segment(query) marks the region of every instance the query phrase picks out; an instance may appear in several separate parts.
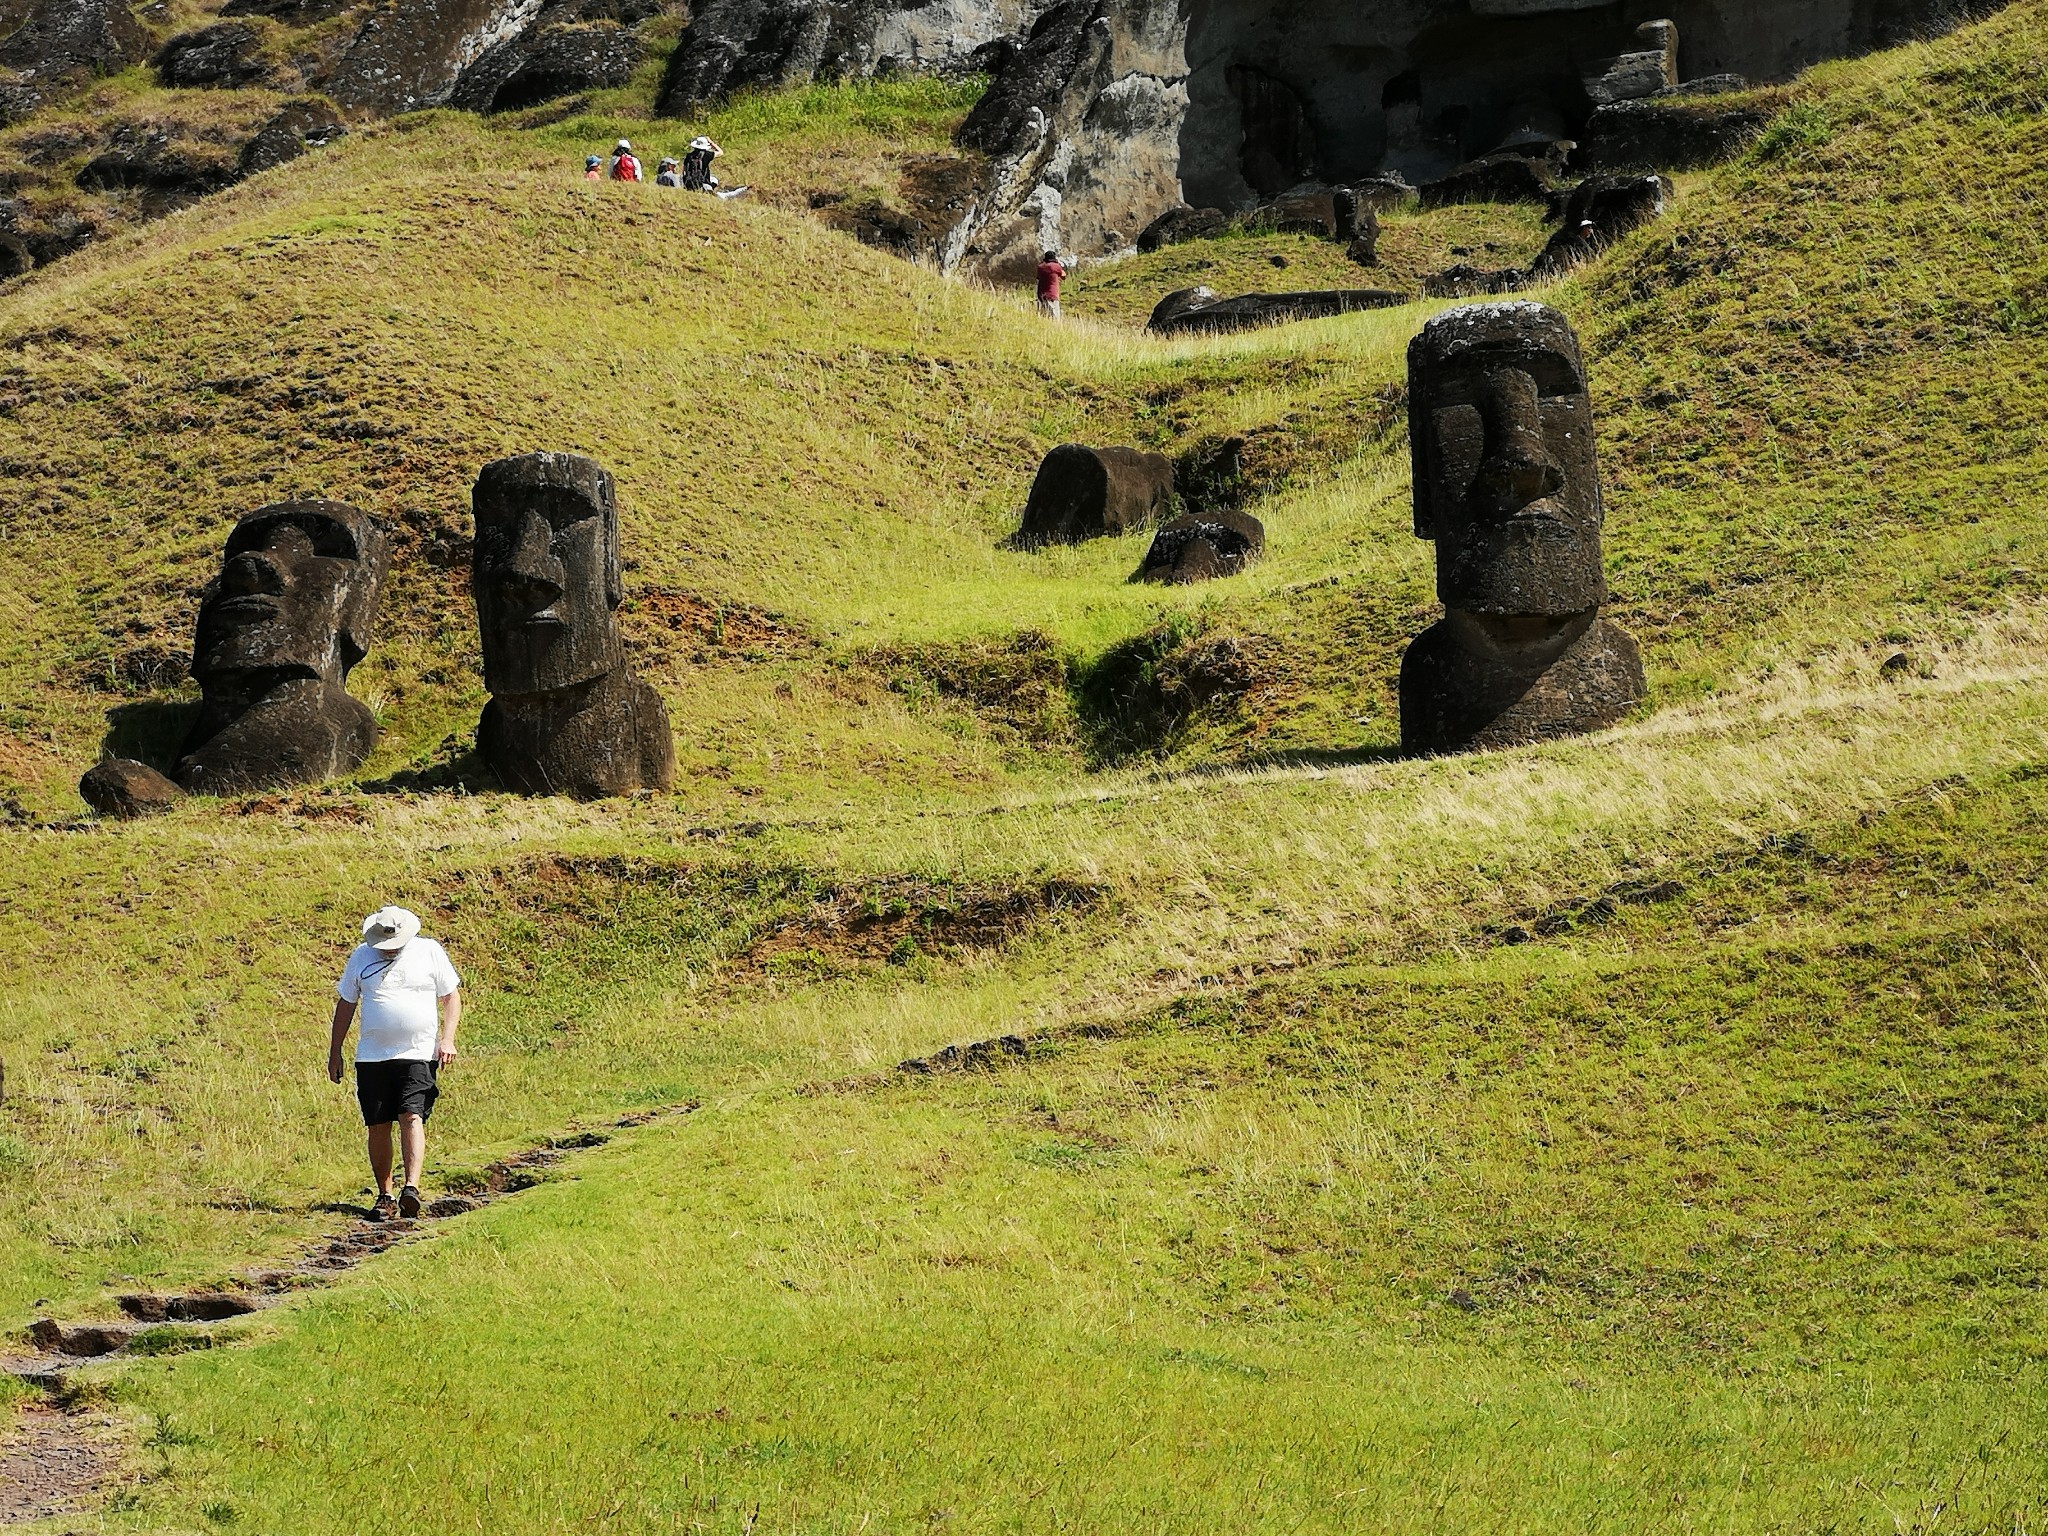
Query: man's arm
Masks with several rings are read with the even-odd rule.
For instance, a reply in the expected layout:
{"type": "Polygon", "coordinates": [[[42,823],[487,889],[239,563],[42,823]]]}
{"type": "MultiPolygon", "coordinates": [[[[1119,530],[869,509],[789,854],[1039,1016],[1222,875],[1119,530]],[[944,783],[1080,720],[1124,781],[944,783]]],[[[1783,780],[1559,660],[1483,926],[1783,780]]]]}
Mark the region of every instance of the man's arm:
{"type": "Polygon", "coordinates": [[[330,1081],[339,1084],[343,1077],[343,1048],[357,1004],[337,997],[332,1020],[328,1073],[330,1081]]]}
{"type": "Polygon", "coordinates": [[[440,998],[442,1022],[436,1053],[436,1062],[446,1065],[457,1057],[456,1037],[462,1011],[460,990],[456,989],[440,998]]]}

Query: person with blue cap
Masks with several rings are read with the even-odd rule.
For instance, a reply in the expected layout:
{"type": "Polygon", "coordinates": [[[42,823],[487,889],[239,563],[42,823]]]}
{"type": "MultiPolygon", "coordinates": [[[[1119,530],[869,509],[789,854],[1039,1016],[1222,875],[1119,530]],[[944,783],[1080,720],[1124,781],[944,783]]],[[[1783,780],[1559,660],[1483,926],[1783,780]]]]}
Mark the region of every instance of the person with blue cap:
{"type": "Polygon", "coordinates": [[[426,1125],[439,1094],[438,1070],[456,1058],[456,1035],[461,1015],[460,981],[442,945],[420,935],[421,918],[407,909],[387,905],[363,919],[363,942],[351,954],[340,978],[332,1021],[328,1076],[337,1085],[344,1079],[344,1045],[359,1006],[362,1014],[356,1054],[357,1096],[366,1129],[368,1156],[377,1189],[371,1220],[415,1219],[422,1208],[419,1187],[425,1157],[426,1125]],[[403,1185],[394,1196],[394,1124],[402,1147],[403,1185]]]}

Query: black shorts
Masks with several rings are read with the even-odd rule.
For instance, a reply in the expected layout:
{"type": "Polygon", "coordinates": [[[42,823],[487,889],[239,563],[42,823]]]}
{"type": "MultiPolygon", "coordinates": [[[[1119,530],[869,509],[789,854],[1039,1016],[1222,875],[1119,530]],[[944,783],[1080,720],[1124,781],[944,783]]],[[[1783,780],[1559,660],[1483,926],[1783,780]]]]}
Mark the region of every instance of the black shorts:
{"type": "Polygon", "coordinates": [[[389,1123],[406,1114],[418,1115],[423,1122],[429,1118],[438,1095],[437,1062],[413,1060],[357,1062],[358,1097],[365,1125],[372,1126],[389,1123]]]}

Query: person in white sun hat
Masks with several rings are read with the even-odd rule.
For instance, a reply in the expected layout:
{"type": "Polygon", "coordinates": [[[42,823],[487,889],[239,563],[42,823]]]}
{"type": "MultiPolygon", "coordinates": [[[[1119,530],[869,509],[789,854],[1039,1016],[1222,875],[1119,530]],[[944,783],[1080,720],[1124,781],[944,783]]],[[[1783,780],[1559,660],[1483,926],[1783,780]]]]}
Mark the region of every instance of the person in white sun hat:
{"type": "Polygon", "coordinates": [[[356,1053],[357,1095],[367,1132],[368,1159],[378,1188],[371,1219],[416,1218],[421,1206],[419,1184],[425,1156],[426,1126],[439,1093],[438,1069],[456,1059],[456,1035],[461,1015],[460,980],[441,944],[420,936],[421,918],[404,908],[387,905],[362,921],[363,942],[351,954],[339,981],[332,1023],[327,1075],[337,1085],[344,1079],[344,1044],[360,1003],[361,1025],[356,1053]],[[403,1187],[393,1196],[394,1123],[402,1145],[403,1187]]]}

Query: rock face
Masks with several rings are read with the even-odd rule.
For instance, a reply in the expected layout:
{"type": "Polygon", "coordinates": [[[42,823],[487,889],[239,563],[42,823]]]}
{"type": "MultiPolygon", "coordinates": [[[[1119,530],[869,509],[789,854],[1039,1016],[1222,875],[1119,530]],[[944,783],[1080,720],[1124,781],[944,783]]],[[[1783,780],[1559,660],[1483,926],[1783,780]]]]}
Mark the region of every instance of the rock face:
{"type": "Polygon", "coordinates": [[[341,104],[379,117],[446,104],[464,70],[495,46],[518,37],[539,17],[542,0],[406,0],[401,4],[373,11],[359,28],[325,83],[328,94],[341,104]]]}
{"type": "Polygon", "coordinates": [[[99,814],[123,820],[136,819],[168,811],[185,795],[178,785],[155,769],[130,759],[108,759],[89,769],[79,782],[80,797],[99,814]]]}
{"type": "Polygon", "coordinates": [[[674,787],[674,741],[663,700],[628,669],[615,614],[623,595],[616,496],[611,474],[586,457],[536,452],[486,464],[474,488],[475,537],[472,566],[486,682],[493,696],[479,723],[478,749],[508,790],[596,799],[674,787]]]}
{"type": "Polygon", "coordinates": [[[1670,182],[1658,174],[1631,176],[1592,176],[1573,190],[1566,204],[1561,228],[1554,233],[1531,267],[1531,277],[1539,279],[1559,275],[1638,228],[1664,215],[1676,194],[1670,182]]]}
{"type": "Polygon", "coordinates": [[[1174,466],[1164,455],[1123,448],[1094,448],[1069,444],[1055,448],[1042,462],[1031,491],[1015,543],[1026,548],[1056,543],[1069,544],[1130,532],[1156,520],[1171,507],[1174,491],[1174,466]]]}
{"type": "Polygon", "coordinates": [[[0,40],[0,125],[16,121],[38,108],[56,89],[95,75],[112,73],[144,56],[149,39],[126,0],[33,0],[23,12],[12,7],[0,12],[0,24],[15,23],[0,40]]]}
{"type": "Polygon", "coordinates": [[[1206,287],[1175,291],[1160,301],[1149,320],[1147,329],[1158,335],[1216,334],[1387,307],[1406,302],[1406,294],[1381,289],[1325,290],[1284,293],[1258,293],[1220,299],[1206,287]]]}
{"type": "Polygon", "coordinates": [[[1184,18],[1170,0],[1066,0],[1040,16],[1026,42],[1000,71],[959,132],[959,143],[991,161],[983,195],[963,221],[946,255],[946,266],[964,266],[998,280],[1027,281],[1044,249],[1087,254],[1125,249],[1162,214],[1183,202],[1178,171],[1180,135],[1187,108],[1184,18]]]}
{"type": "Polygon", "coordinates": [[[1682,97],[1623,101],[1598,108],[1587,121],[1576,162],[1584,169],[1595,172],[1635,169],[1681,170],[1711,164],[1737,153],[1764,129],[1765,114],[1750,108],[1715,108],[1710,101],[1682,97]]]}
{"type": "Polygon", "coordinates": [[[711,0],[696,11],[672,55],[659,92],[658,109],[665,115],[687,117],[739,90],[800,84],[816,79],[899,72],[963,73],[993,62],[1022,39],[1048,4],[1045,0],[838,0],[711,0]]]}
{"type": "Polygon", "coordinates": [[[272,169],[346,134],[346,129],[330,105],[318,99],[288,101],[242,148],[235,171],[238,179],[272,169]]]}
{"type": "Polygon", "coordinates": [[[513,110],[585,91],[620,86],[629,79],[643,52],[639,34],[612,21],[581,24],[539,25],[484,52],[462,72],[448,101],[451,106],[482,112],[513,110]]]}
{"type": "Polygon", "coordinates": [[[1255,517],[1231,509],[1184,515],[1165,524],[1158,531],[1133,580],[1170,584],[1190,584],[1237,574],[1263,554],[1266,539],[1263,524],[1255,517]]]}
{"type": "Polygon", "coordinates": [[[244,516],[228,538],[222,571],[202,596],[191,670],[205,698],[172,777],[193,793],[221,794],[322,780],[357,767],[376,743],[376,723],[369,709],[344,691],[347,674],[369,650],[388,558],[387,538],[379,524],[350,506],[331,501],[301,501],[270,505],[244,516]]]}
{"type": "Polygon", "coordinates": [[[1576,339],[1562,315],[1542,305],[1510,302],[1457,308],[1433,320],[1410,346],[1409,381],[1416,534],[1436,544],[1438,591],[1446,616],[1412,644],[1402,663],[1400,690],[1404,749],[1417,755],[1503,747],[1598,729],[1619,719],[1646,691],[1635,641],[1599,614],[1607,595],[1601,551],[1603,512],[1586,375],[1576,339]]]}

